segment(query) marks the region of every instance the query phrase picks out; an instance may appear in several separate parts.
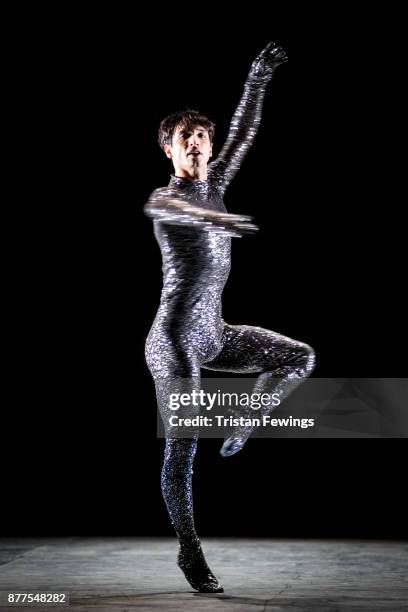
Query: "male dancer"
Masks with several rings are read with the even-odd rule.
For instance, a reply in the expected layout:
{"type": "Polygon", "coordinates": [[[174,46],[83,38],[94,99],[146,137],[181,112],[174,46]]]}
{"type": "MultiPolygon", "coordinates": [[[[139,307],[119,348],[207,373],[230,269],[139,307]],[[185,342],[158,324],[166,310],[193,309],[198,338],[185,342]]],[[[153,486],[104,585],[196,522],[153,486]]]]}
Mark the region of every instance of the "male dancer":
{"type": "MultiPolygon", "coordinates": [[[[214,125],[208,118],[196,111],[185,111],[171,115],[160,122],[159,143],[175,169],[168,187],[154,190],[145,207],[146,214],[154,220],[154,232],[162,252],[163,268],[163,287],[159,309],[146,342],[146,360],[155,382],[159,409],[166,429],[166,445],[162,476],[162,489],[169,513],[180,542],[178,564],[193,587],[202,592],[222,592],[222,588],[206,563],[194,525],[192,499],[192,467],[197,445],[197,434],[180,439],[180,433],[169,428],[169,396],[175,389],[189,392],[200,387],[200,368],[227,372],[259,374],[253,393],[279,394],[281,401],[312,372],[314,365],[314,352],[308,345],[262,328],[243,325],[229,325],[223,321],[221,309],[221,295],[230,270],[230,249],[231,237],[254,233],[257,229],[248,216],[228,214],[223,202],[223,195],[252,144],[259,125],[266,88],[276,68],[287,60],[285,51],[271,42],[252,63],[240,102],[233,117],[227,139],[217,159],[208,165],[212,153],[214,125]]],[[[253,427],[237,427],[224,443],[220,452],[224,456],[232,455],[242,449],[253,427]]],[[[199,409],[191,405],[188,416],[196,416],[199,409]]],[[[273,409],[272,405],[262,407],[261,414],[266,414],[273,409]]]]}

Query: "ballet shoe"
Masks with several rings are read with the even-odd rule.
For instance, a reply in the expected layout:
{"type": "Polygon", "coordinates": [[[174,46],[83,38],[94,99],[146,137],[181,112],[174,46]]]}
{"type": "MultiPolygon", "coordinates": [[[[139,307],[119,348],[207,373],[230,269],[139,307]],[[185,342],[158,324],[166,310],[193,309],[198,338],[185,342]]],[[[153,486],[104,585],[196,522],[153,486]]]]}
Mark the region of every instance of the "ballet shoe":
{"type": "Polygon", "coordinates": [[[221,456],[226,457],[233,455],[240,451],[243,447],[246,441],[242,436],[234,435],[226,439],[222,447],[219,452],[220,452],[221,456]]]}
{"type": "Polygon", "coordinates": [[[177,563],[192,588],[200,592],[209,593],[222,593],[224,590],[208,566],[200,546],[198,547],[186,547],[180,546],[178,554],[177,563]]]}

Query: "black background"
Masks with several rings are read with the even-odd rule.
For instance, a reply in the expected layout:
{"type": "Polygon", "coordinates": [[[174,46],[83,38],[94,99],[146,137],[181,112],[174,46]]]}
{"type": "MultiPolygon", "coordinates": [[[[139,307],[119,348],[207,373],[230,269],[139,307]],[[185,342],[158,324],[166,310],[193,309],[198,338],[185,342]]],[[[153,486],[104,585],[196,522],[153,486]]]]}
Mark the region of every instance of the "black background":
{"type": "MultiPolygon", "coordinates": [[[[12,345],[8,359],[12,389],[5,412],[4,535],[173,535],[159,489],[163,440],[157,440],[154,390],[143,356],[144,342],[157,308],[161,287],[160,254],[142,207],[153,188],[167,184],[171,167],[156,143],[157,125],[165,115],[183,108],[196,108],[211,117],[217,125],[215,154],[222,145],[252,59],[270,39],[286,47],[290,61],[277,72],[266,94],[262,124],[255,144],[226,195],[227,210],[253,215],[262,231],[254,238],[233,241],[233,267],[224,293],[223,310],[225,321],[263,326],[311,344],[317,352],[317,377],[404,377],[403,336],[401,215],[393,189],[392,149],[384,141],[392,120],[386,105],[392,91],[387,59],[381,48],[383,32],[351,14],[298,13],[284,20],[248,10],[222,23],[209,7],[197,12],[158,13],[151,21],[131,14],[51,15],[51,26],[30,31],[30,14],[15,20],[15,78],[23,92],[15,97],[19,128],[16,185],[16,242],[10,258],[14,266],[12,345]],[[30,33],[26,47],[18,45],[30,33]]],[[[201,536],[400,537],[404,536],[402,441],[254,439],[236,456],[224,460],[218,453],[221,440],[201,440],[194,470],[195,520],[201,536]]]]}

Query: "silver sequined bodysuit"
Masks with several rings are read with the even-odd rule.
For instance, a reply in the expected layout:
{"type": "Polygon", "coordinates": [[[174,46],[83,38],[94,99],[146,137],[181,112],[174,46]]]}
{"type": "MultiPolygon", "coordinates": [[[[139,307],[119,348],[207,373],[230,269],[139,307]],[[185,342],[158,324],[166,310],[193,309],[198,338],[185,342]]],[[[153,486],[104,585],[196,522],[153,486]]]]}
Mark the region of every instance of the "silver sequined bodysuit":
{"type": "MultiPolygon", "coordinates": [[[[205,211],[227,213],[222,199],[226,189],[251,145],[259,126],[266,87],[272,74],[259,71],[251,71],[245,84],[243,95],[232,120],[227,140],[217,159],[208,166],[208,181],[193,181],[172,176],[169,186],[153,192],[145,208],[146,214],[154,220],[154,232],[162,253],[163,269],[163,286],[159,308],[146,342],[146,362],[155,381],[158,405],[166,430],[167,437],[162,476],[162,490],[171,519],[181,543],[187,543],[190,551],[193,542],[199,547],[193,519],[191,473],[198,438],[176,439],[168,425],[169,409],[169,393],[174,391],[174,381],[180,381],[184,392],[199,387],[201,368],[229,372],[258,374],[253,393],[279,393],[282,400],[304,379],[310,374],[314,366],[314,352],[308,345],[263,328],[244,325],[230,325],[222,319],[221,297],[230,269],[231,237],[213,224],[211,214],[206,218],[205,211]],[[190,205],[187,211],[169,207],[167,201],[174,196],[190,205]]],[[[253,429],[249,427],[240,427],[224,445],[224,455],[232,454],[241,448],[253,429]]],[[[199,413],[190,405],[190,417],[199,413]]],[[[267,414],[273,407],[262,407],[263,414],[267,414]]]]}
{"type": "MultiPolygon", "coordinates": [[[[157,376],[169,376],[176,375],[182,377],[199,374],[199,369],[204,363],[212,360],[221,351],[224,326],[221,309],[221,297],[230,269],[231,237],[217,233],[189,227],[177,226],[155,221],[154,226],[155,235],[162,253],[163,267],[163,287],[159,309],[147,342],[147,357],[150,370],[157,376]]],[[[221,192],[210,171],[207,181],[192,181],[172,176],[169,187],[179,191],[191,203],[197,203],[201,208],[226,212],[221,192]]]]}

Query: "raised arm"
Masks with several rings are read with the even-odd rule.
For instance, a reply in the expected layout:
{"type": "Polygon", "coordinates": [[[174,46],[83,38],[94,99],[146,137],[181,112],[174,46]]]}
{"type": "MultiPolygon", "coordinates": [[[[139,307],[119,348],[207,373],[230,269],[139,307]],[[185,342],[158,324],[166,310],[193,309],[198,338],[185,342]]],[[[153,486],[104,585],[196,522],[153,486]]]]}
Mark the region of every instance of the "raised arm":
{"type": "Polygon", "coordinates": [[[245,215],[230,214],[207,209],[191,204],[185,199],[175,190],[170,187],[155,190],[144,207],[144,211],[146,215],[154,220],[160,221],[167,224],[189,227],[214,232],[233,237],[240,237],[246,234],[252,234],[256,232],[258,228],[251,222],[252,218],[245,215]]]}
{"type": "Polygon", "coordinates": [[[286,51],[271,41],[256,58],[252,64],[244,88],[242,97],[232,119],[226,141],[218,157],[209,166],[224,192],[230,182],[235,175],[253,142],[261,120],[263,101],[267,85],[271,79],[276,68],[287,60],[286,51]]]}

